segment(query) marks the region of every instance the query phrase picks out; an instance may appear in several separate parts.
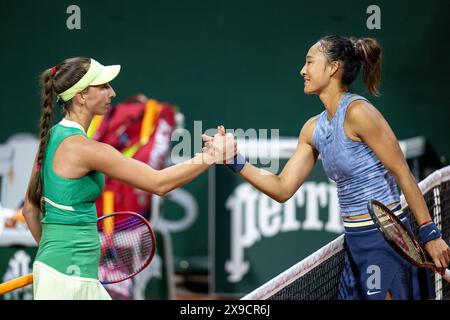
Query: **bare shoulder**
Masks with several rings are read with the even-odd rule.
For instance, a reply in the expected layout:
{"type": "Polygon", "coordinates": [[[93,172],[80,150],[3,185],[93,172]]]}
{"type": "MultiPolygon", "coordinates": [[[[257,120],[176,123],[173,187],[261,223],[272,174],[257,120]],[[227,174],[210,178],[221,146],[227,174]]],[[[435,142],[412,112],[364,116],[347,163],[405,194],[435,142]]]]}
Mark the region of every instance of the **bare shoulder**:
{"type": "Polygon", "coordinates": [[[66,138],[62,141],[58,148],[58,153],[72,159],[79,157],[80,153],[80,149],[88,139],[84,136],[82,134],[78,134],[66,138]]]}
{"type": "Polygon", "coordinates": [[[108,144],[100,142],[87,138],[80,145],[80,151],[84,156],[89,157],[96,159],[97,158],[101,158],[99,159],[106,157],[119,153],[114,147],[108,144]]]}
{"type": "Polygon", "coordinates": [[[305,143],[309,143],[307,144],[313,145],[313,139],[314,129],[319,115],[316,115],[307,120],[303,126],[300,133],[299,137],[299,141],[305,143]]]}
{"type": "Polygon", "coordinates": [[[86,155],[83,153],[88,152],[94,150],[100,143],[96,141],[90,139],[86,137],[81,134],[77,134],[69,137],[65,139],[64,140],[61,144],[61,147],[64,148],[65,153],[66,152],[70,152],[73,156],[83,155],[82,156],[86,155]]]}
{"type": "Polygon", "coordinates": [[[346,116],[346,120],[353,124],[360,123],[364,123],[379,119],[382,115],[374,105],[367,101],[363,100],[356,100],[350,104],[347,110],[346,116]]]}
{"type": "Polygon", "coordinates": [[[117,153],[118,151],[111,146],[107,144],[90,139],[82,135],[76,135],[68,138],[63,141],[64,145],[61,146],[64,148],[64,153],[70,155],[74,158],[78,159],[78,163],[90,168],[93,163],[101,162],[117,153]]]}
{"type": "Polygon", "coordinates": [[[363,100],[357,100],[350,105],[347,111],[344,129],[351,138],[358,141],[367,141],[371,137],[379,136],[383,133],[391,130],[388,123],[380,112],[375,106],[368,102],[363,100]]]}

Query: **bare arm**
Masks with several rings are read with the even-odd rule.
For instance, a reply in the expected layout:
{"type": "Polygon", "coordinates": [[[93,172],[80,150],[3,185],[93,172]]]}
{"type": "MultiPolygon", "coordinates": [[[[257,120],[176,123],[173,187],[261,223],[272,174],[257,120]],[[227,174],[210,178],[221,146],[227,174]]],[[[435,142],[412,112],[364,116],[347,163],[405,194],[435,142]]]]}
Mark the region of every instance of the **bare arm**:
{"type": "MultiPolygon", "coordinates": [[[[29,183],[27,192],[25,196],[24,205],[22,213],[30,231],[37,244],[39,244],[41,237],[42,233],[41,214],[40,209],[36,207],[30,202],[28,198],[30,183],[29,183]]],[[[36,161],[33,163],[33,167],[31,177],[33,176],[36,171],[36,161]]]]}
{"type": "MultiPolygon", "coordinates": [[[[362,101],[355,101],[348,110],[346,121],[346,125],[350,133],[355,135],[370,147],[386,168],[393,174],[401,189],[409,206],[413,213],[419,225],[432,219],[431,218],[426,203],[414,177],[409,169],[408,165],[397,140],[393,132],[387,122],[378,110],[369,103],[362,101]]],[[[450,251],[448,247],[442,239],[436,239],[431,241],[427,242],[426,247],[438,267],[447,266],[450,259],[450,251]]]]}
{"type": "Polygon", "coordinates": [[[348,111],[346,121],[350,130],[372,149],[378,158],[383,164],[393,175],[396,179],[402,191],[409,206],[413,212],[419,225],[431,219],[425,201],[414,177],[410,171],[397,139],[394,134],[389,125],[378,110],[367,102],[357,101],[352,104],[348,111]]]}
{"type": "Polygon", "coordinates": [[[312,135],[315,123],[315,117],[306,122],[300,133],[297,147],[293,155],[289,160],[279,175],[276,175],[266,170],[258,168],[247,162],[240,173],[240,175],[256,188],[270,197],[279,202],[284,202],[291,198],[308,177],[318,158],[318,152],[313,148],[312,139],[312,135]]]}
{"type": "Polygon", "coordinates": [[[81,162],[80,166],[88,172],[94,170],[100,171],[112,178],[140,189],[163,196],[170,191],[183,185],[191,181],[205,171],[214,164],[214,160],[208,153],[199,153],[193,158],[185,162],[171,166],[162,170],[156,170],[142,162],[124,156],[112,146],[91,140],[84,139],[83,143],[78,145],[79,158],[81,162]]]}

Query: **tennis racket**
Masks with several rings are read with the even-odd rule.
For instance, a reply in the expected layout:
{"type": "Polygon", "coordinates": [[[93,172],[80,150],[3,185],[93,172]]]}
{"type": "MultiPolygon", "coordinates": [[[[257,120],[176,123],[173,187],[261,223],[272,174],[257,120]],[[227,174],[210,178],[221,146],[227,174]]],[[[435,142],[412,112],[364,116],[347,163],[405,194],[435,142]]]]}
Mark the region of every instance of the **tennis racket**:
{"type": "MultiPolygon", "coordinates": [[[[377,200],[371,200],[368,204],[368,209],[371,217],[386,240],[397,253],[409,262],[417,267],[426,267],[436,272],[437,272],[436,266],[433,262],[431,257],[428,253],[412,233],[393,212],[377,200]]],[[[441,276],[448,282],[450,282],[450,270],[446,269],[444,274],[441,276]]]]}
{"type": "MultiPolygon", "coordinates": [[[[108,284],[120,282],[131,278],[147,267],[150,263],[156,251],[154,232],[146,219],[140,215],[132,212],[117,212],[100,217],[97,223],[101,246],[99,268],[99,279],[102,284],[108,284]]],[[[32,274],[28,274],[1,284],[0,285],[0,295],[4,294],[27,285],[32,284],[33,280],[32,274]]]]}

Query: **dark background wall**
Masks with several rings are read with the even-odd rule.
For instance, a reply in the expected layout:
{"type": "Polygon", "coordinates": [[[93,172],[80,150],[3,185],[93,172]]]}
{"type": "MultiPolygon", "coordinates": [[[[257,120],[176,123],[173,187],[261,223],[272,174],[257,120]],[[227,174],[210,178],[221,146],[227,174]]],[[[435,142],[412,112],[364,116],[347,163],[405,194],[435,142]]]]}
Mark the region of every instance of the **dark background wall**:
{"type": "MultiPolygon", "coordinates": [[[[203,120],[203,128],[209,128],[221,123],[230,128],[279,128],[281,135],[296,136],[305,120],[323,110],[318,96],[306,96],[303,92],[303,82],[299,74],[308,48],[321,36],[329,33],[347,35],[376,37],[384,47],[385,59],[381,98],[371,99],[390,123],[399,139],[420,135],[426,136],[440,155],[450,158],[449,129],[450,113],[448,99],[450,67],[448,62],[450,26],[450,2],[446,0],[430,0],[422,3],[407,1],[246,1],[231,0],[194,1],[154,0],[150,1],[122,0],[98,1],[69,1],[1,0],[0,5],[0,32],[1,39],[0,62],[2,76],[0,80],[0,144],[15,132],[37,132],[40,103],[38,76],[41,71],[68,57],[81,55],[95,58],[103,64],[122,64],[122,73],[112,84],[118,94],[116,102],[138,92],[143,92],[151,97],[178,105],[185,114],[187,129],[193,129],[193,120],[203,120]],[[70,30],[66,27],[67,7],[76,3],[81,9],[81,30],[70,30]],[[381,9],[381,30],[367,30],[367,6],[377,4],[381,9]]],[[[359,93],[366,94],[359,81],[353,88],[359,93]]]]}

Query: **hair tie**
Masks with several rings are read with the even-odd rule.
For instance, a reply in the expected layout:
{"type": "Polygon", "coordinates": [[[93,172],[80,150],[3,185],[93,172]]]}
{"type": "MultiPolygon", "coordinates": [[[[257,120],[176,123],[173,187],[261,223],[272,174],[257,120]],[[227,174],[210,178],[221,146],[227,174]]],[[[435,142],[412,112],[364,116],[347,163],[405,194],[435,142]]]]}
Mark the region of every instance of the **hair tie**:
{"type": "Polygon", "coordinates": [[[56,66],[55,66],[53,67],[52,68],[52,74],[55,74],[57,70],[56,71],[56,66]]]}
{"type": "Polygon", "coordinates": [[[40,171],[41,167],[41,165],[39,164],[37,165],[36,166],[36,171],[40,171]]]}

